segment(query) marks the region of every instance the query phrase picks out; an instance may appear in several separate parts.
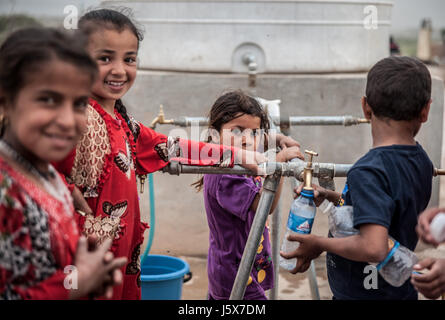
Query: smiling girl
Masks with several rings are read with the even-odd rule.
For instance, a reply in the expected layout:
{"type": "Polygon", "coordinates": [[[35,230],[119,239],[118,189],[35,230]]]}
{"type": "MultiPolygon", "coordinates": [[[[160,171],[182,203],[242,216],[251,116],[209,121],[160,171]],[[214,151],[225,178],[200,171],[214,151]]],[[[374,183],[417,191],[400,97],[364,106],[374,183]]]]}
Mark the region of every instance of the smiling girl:
{"type": "Polygon", "coordinates": [[[3,117],[0,144],[0,299],[75,299],[85,297],[89,294],[112,296],[110,284],[121,282],[122,276],[119,268],[126,263],[126,258],[114,259],[107,251],[112,242],[105,243],[101,246],[88,250],[87,240],[79,235],[70,193],[50,162],[61,160],[71,151],[86,128],[86,108],[91,86],[96,76],[97,68],[84,49],[84,43],[79,36],[69,36],[53,29],[24,29],[11,34],[0,47],[0,105],[3,117]],[[66,286],[67,269],[77,271],[77,282],[66,286]]]}
{"type": "Polygon", "coordinates": [[[258,162],[265,158],[255,152],[255,157],[247,156],[248,152],[221,145],[211,145],[165,136],[146,127],[129,116],[121,100],[134,83],[137,66],[137,54],[142,35],[129,18],[120,12],[108,9],[99,9],[85,14],[79,21],[79,28],[86,33],[89,39],[87,49],[99,66],[99,76],[93,85],[92,94],[87,111],[87,129],[74,151],[63,161],[57,164],[57,168],[66,175],[68,179],[80,189],[93,213],[83,217],[79,216],[79,223],[86,235],[97,234],[102,240],[108,238],[114,239],[112,250],[116,256],[128,257],[129,262],[122,270],[124,274],[123,284],[114,291],[113,299],[140,299],[140,272],[139,257],[144,231],[148,226],[141,222],[136,180],[136,175],[145,175],[163,168],[173,158],[187,164],[204,165],[221,165],[232,166],[236,161],[247,168],[255,170],[258,162]],[[206,151],[206,157],[195,159],[190,158],[193,148],[206,151]],[[254,159],[253,163],[247,163],[246,159],[254,159]]]}

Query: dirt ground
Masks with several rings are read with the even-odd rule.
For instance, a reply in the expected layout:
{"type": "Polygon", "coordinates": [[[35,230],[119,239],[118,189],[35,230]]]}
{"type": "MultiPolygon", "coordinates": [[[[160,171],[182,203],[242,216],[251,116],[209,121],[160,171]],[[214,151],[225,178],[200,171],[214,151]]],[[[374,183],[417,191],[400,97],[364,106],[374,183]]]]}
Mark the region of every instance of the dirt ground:
{"type": "MultiPolygon", "coordinates": [[[[182,299],[187,300],[199,300],[206,299],[207,291],[207,277],[206,268],[207,256],[180,256],[178,257],[188,262],[193,275],[192,279],[183,285],[182,299]]],[[[312,300],[310,287],[307,273],[301,274],[293,275],[286,271],[280,270],[278,289],[278,300],[312,300]]],[[[315,265],[317,282],[320,298],[324,300],[333,298],[329,287],[326,274],[325,253],[314,261],[315,265]]],[[[436,249],[419,242],[415,252],[420,259],[427,257],[440,257],[445,258],[445,244],[436,249]]],[[[328,229],[328,219],[322,213],[318,212],[314,224],[312,233],[325,236],[328,229]]],[[[445,177],[441,177],[440,198],[440,205],[445,207],[445,177]]],[[[430,67],[432,74],[445,79],[445,68],[430,67]]],[[[287,218],[286,206],[283,206],[282,213],[283,219],[287,218]]],[[[282,199],[289,199],[290,191],[287,191],[287,195],[283,193],[282,199]]],[[[283,190],[291,190],[289,185],[285,184],[283,190]]],[[[442,161],[441,168],[445,167],[444,157],[442,154],[442,161]]],[[[342,185],[336,181],[338,190],[341,190],[342,185]]],[[[442,139],[442,150],[444,150],[445,139],[442,139]]],[[[152,253],[167,254],[164,252],[150,252],[152,253]]],[[[420,295],[420,300],[425,298],[420,295]]]]}

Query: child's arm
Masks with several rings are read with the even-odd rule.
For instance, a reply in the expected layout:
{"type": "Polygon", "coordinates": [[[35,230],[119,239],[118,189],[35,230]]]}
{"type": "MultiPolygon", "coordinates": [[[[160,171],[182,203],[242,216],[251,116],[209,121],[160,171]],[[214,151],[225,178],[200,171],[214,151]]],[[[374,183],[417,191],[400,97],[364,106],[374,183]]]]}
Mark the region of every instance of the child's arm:
{"type": "Polygon", "coordinates": [[[302,272],[306,271],[310,264],[310,261],[316,258],[324,251],[336,254],[350,260],[362,262],[371,262],[378,263],[384,260],[388,252],[388,231],[385,227],[375,224],[364,224],[360,226],[360,234],[343,238],[332,238],[322,237],[311,234],[308,235],[296,234],[288,236],[288,240],[300,242],[300,246],[296,251],[288,253],[280,253],[285,259],[297,258],[297,264],[292,273],[302,272]]]}
{"type": "MultiPolygon", "coordinates": [[[[244,150],[218,144],[200,142],[191,140],[168,137],[149,128],[132,119],[133,126],[137,126],[136,148],[137,164],[137,174],[145,174],[153,172],[163,168],[172,160],[179,161],[185,164],[203,166],[209,166],[216,165],[232,167],[235,163],[255,172],[258,172],[258,164],[266,161],[266,159],[261,153],[244,150]]],[[[291,138],[280,134],[276,134],[270,138],[275,140],[282,148],[290,147],[299,148],[300,144],[291,138]]],[[[129,130],[129,126],[125,127],[129,130]]]]}
{"type": "Polygon", "coordinates": [[[236,163],[252,171],[257,172],[259,163],[264,162],[266,159],[261,153],[243,150],[219,144],[207,143],[178,138],[168,137],[140,124],[139,134],[136,142],[137,174],[145,174],[157,171],[163,168],[171,161],[178,161],[183,164],[202,166],[217,166],[233,167],[236,163]]]}

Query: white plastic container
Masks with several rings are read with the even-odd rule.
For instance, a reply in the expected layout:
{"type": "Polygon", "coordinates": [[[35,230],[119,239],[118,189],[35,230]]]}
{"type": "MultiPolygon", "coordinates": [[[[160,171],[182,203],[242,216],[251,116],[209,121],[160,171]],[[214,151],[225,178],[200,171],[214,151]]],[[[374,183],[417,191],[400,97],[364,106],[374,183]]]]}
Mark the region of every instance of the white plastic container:
{"type": "Polygon", "coordinates": [[[354,71],[366,71],[379,60],[389,55],[389,28],[391,24],[392,2],[385,0],[287,0],[283,1],[269,0],[181,0],[173,1],[143,0],[135,1],[110,0],[101,2],[103,6],[127,6],[134,10],[136,20],[145,27],[145,38],[139,51],[140,69],[205,72],[232,72],[245,73],[249,69],[243,58],[247,55],[253,55],[259,73],[349,72],[354,71]]]}
{"type": "Polygon", "coordinates": [[[444,242],[445,240],[445,213],[438,213],[434,218],[431,223],[430,226],[430,231],[433,238],[439,243],[444,242]]]}

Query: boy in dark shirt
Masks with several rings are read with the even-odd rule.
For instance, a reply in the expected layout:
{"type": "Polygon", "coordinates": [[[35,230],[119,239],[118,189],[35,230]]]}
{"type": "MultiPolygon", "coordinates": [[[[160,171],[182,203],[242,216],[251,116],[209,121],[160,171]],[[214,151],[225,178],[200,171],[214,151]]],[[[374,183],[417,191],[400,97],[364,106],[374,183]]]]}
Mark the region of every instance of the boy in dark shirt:
{"type": "Polygon", "coordinates": [[[372,149],[354,164],[348,173],[345,189],[341,194],[314,185],[317,204],[326,199],[336,204],[353,205],[354,227],[360,230],[360,234],[344,238],[329,238],[312,235],[299,235],[289,236],[289,240],[300,241],[300,247],[294,252],[280,254],[285,258],[297,257],[297,264],[292,273],[303,272],[309,267],[310,261],[320,255],[322,251],[327,251],[327,270],[329,283],[335,299],[417,299],[417,293],[408,279],[401,287],[392,287],[379,274],[377,289],[365,285],[365,279],[368,275],[364,268],[370,263],[378,263],[384,260],[388,253],[388,234],[411,250],[415,249],[418,239],[415,229],[418,215],[426,208],[431,195],[433,167],[432,163],[423,149],[414,139],[422,124],[427,121],[431,100],[431,79],[429,71],[419,60],[407,57],[389,57],[378,62],[368,73],[366,89],[366,96],[362,98],[362,107],[365,117],[370,120],[373,143],[372,149]]]}

